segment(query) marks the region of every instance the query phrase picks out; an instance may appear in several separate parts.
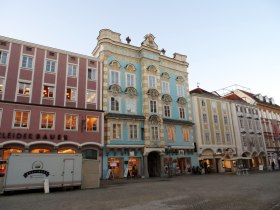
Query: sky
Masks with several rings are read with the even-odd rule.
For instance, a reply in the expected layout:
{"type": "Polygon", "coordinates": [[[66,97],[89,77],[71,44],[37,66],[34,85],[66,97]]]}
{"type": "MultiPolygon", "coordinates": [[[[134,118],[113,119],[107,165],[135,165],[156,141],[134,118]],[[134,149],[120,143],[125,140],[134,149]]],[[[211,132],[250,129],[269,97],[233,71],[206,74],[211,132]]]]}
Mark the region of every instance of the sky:
{"type": "Polygon", "coordinates": [[[97,43],[97,37],[101,29],[107,28],[119,33],[123,42],[128,35],[131,39],[131,45],[140,46],[146,34],[151,33],[156,37],[155,41],[160,49],[165,48],[167,56],[172,57],[175,52],[187,55],[189,76],[190,90],[196,88],[199,82],[199,87],[211,92],[237,84],[247,88],[255,94],[260,93],[274,98],[276,103],[280,105],[280,0],[274,0],[199,0],[144,0],[140,1],[118,0],[106,0],[102,1],[88,0],[75,1],[71,0],[0,0],[0,12],[1,16],[0,35],[83,54],[90,55],[97,43]]]}

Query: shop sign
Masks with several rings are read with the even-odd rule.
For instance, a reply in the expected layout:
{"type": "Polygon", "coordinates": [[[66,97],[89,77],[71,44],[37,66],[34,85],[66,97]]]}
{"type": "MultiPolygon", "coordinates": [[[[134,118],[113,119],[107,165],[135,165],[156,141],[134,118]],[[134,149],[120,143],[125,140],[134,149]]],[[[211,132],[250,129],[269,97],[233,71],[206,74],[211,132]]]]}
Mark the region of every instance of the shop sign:
{"type": "Polygon", "coordinates": [[[68,135],[56,134],[41,134],[23,133],[17,133],[7,132],[9,133],[4,132],[0,132],[0,138],[5,139],[16,139],[33,140],[68,140],[68,135]]]}
{"type": "Polygon", "coordinates": [[[135,156],[135,155],[134,151],[130,151],[129,154],[129,156],[135,156]]]}

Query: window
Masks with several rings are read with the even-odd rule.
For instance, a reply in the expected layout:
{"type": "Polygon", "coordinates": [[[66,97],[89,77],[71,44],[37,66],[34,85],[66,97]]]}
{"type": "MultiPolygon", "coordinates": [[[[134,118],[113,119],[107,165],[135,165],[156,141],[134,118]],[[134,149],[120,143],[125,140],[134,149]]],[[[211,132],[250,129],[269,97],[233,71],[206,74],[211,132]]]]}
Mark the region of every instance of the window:
{"type": "Polygon", "coordinates": [[[228,117],[226,116],[224,116],[224,124],[227,125],[228,125],[228,117]]]}
{"type": "Polygon", "coordinates": [[[4,89],[4,78],[0,78],[0,93],[2,93],[4,89]]]}
{"type": "Polygon", "coordinates": [[[22,68],[28,68],[32,69],[33,57],[28,56],[24,55],[22,58],[22,68]]]}
{"type": "Polygon", "coordinates": [[[76,115],[66,114],[65,117],[65,130],[78,130],[78,115],[76,115]]]}
{"type": "Polygon", "coordinates": [[[56,62],[51,60],[47,60],[46,63],[46,72],[49,72],[54,73],[55,71],[56,62]]]}
{"type": "Polygon", "coordinates": [[[110,106],[111,104],[110,108],[111,106],[111,111],[120,111],[119,108],[119,102],[117,98],[113,97],[111,97],[110,106]]]}
{"type": "Polygon", "coordinates": [[[212,104],[212,108],[215,112],[217,108],[217,105],[215,101],[212,101],[211,106],[212,104]]]}
{"type": "Polygon", "coordinates": [[[243,128],[244,128],[244,123],[243,119],[240,119],[240,127],[243,128]]]}
{"type": "Polygon", "coordinates": [[[18,94],[20,95],[24,95],[29,96],[30,94],[30,88],[31,84],[30,83],[20,82],[19,83],[18,94]]]}
{"type": "Polygon", "coordinates": [[[76,77],[77,75],[77,65],[69,64],[68,65],[68,71],[67,76],[71,76],[76,77]]]}
{"type": "Polygon", "coordinates": [[[96,80],[96,69],[93,69],[89,68],[88,71],[88,79],[91,80],[96,80]]]}
{"type": "Polygon", "coordinates": [[[185,119],[185,109],[181,107],[180,106],[179,111],[180,119],[185,119]]]}
{"type": "Polygon", "coordinates": [[[28,111],[14,111],[14,118],[13,127],[16,128],[28,128],[29,124],[29,118],[30,112],[28,111]]]}
{"type": "Polygon", "coordinates": [[[120,78],[120,73],[117,71],[113,71],[111,70],[110,74],[111,84],[119,84],[120,80],[120,79],[119,76],[120,78]]]}
{"type": "Polygon", "coordinates": [[[156,88],[156,77],[152,75],[150,75],[148,76],[149,88],[156,88]]]}
{"type": "Polygon", "coordinates": [[[202,99],[201,104],[204,108],[206,105],[205,101],[203,100],[202,99]]]}
{"type": "Polygon", "coordinates": [[[82,151],[82,155],[84,159],[93,159],[97,160],[98,158],[98,154],[97,150],[91,149],[87,149],[82,151]]]}
{"type": "Polygon", "coordinates": [[[248,120],[249,129],[252,129],[252,121],[250,120],[248,120]]]}
{"type": "Polygon", "coordinates": [[[180,97],[184,97],[184,86],[182,84],[178,84],[177,87],[177,95],[180,97]]]}
{"type": "Polygon", "coordinates": [[[260,130],[260,126],[259,121],[254,121],[256,122],[256,126],[257,130],[260,130]]]}
{"type": "Polygon", "coordinates": [[[183,133],[183,137],[184,141],[189,141],[190,139],[189,129],[185,127],[185,129],[184,127],[182,131],[183,133]]]}
{"type": "Polygon", "coordinates": [[[135,87],[135,75],[133,74],[127,73],[126,76],[127,87],[135,87]]]}
{"type": "Polygon", "coordinates": [[[213,115],[214,119],[214,123],[217,124],[218,124],[218,116],[217,115],[213,115]]]}
{"type": "Polygon", "coordinates": [[[203,122],[206,123],[207,123],[207,114],[203,113],[203,122]]]}
{"type": "Polygon", "coordinates": [[[205,144],[210,144],[210,136],[208,132],[206,133],[205,134],[205,144]]]}
{"type": "Polygon", "coordinates": [[[221,144],[221,138],[220,133],[216,133],[216,144],[221,144]]]}
{"type": "Polygon", "coordinates": [[[121,124],[115,123],[111,126],[113,126],[112,133],[113,131],[112,135],[113,139],[121,139],[121,124]]]}
{"type": "Polygon", "coordinates": [[[76,101],[76,94],[77,90],[73,88],[67,88],[66,91],[66,100],[71,101],[76,101]]]}
{"type": "Polygon", "coordinates": [[[44,85],[43,88],[43,97],[46,98],[53,98],[54,96],[54,87],[52,86],[44,85]]]}
{"type": "Polygon", "coordinates": [[[0,52],[0,64],[6,64],[7,60],[7,52],[1,51],[0,52]]]}
{"type": "Polygon", "coordinates": [[[136,99],[127,98],[126,101],[126,109],[127,113],[136,113],[136,99]]]}
{"type": "Polygon", "coordinates": [[[242,145],[245,147],[247,147],[247,143],[246,136],[242,136],[242,145]]]}
{"type": "Polygon", "coordinates": [[[169,87],[169,83],[165,81],[162,81],[162,93],[165,94],[169,94],[170,92],[169,87]]]}
{"type": "Polygon", "coordinates": [[[157,106],[156,101],[152,100],[150,102],[150,112],[153,113],[157,113],[157,106]]]}
{"type": "Polygon", "coordinates": [[[3,110],[1,108],[0,110],[0,126],[1,128],[2,116],[3,110]]]}
{"type": "Polygon", "coordinates": [[[164,105],[164,117],[171,117],[170,106],[168,105],[164,105]]]}
{"type": "Polygon", "coordinates": [[[86,121],[86,130],[87,132],[91,132],[98,131],[98,118],[96,117],[91,116],[87,116],[86,121]]]}
{"type": "Polygon", "coordinates": [[[230,135],[228,132],[226,135],[226,140],[227,144],[231,144],[231,140],[230,135]]]}
{"type": "Polygon", "coordinates": [[[175,141],[175,136],[176,132],[175,127],[167,127],[167,140],[171,141],[175,141]]]}
{"type": "Polygon", "coordinates": [[[87,90],[86,97],[86,102],[89,103],[96,103],[96,91],[91,91],[87,90]]]}
{"type": "Polygon", "coordinates": [[[134,140],[138,138],[137,135],[137,125],[129,125],[129,137],[130,139],[134,139],[134,140]]]}
{"type": "Polygon", "coordinates": [[[151,129],[151,136],[152,140],[159,140],[159,138],[158,127],[154,126],[152,126],[151,129]]]}
{"type": "Polygon", "coordinates": [[[43,129],[54,129],[54,124],[55,114],[53,113],[41,113],[41,123],[40,128],[43,129]]]}

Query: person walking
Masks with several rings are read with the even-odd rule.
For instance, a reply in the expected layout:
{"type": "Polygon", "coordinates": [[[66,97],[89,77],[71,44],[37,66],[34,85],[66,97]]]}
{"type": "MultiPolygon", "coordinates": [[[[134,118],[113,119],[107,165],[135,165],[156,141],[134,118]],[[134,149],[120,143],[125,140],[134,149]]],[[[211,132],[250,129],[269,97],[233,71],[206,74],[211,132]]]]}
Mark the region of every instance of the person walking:
{"type": "Polygon", "coordinates": [[[272,161],[271,165],[272,167],[273,172],[275,168],[275,164],[274,161],[272,161]]]}

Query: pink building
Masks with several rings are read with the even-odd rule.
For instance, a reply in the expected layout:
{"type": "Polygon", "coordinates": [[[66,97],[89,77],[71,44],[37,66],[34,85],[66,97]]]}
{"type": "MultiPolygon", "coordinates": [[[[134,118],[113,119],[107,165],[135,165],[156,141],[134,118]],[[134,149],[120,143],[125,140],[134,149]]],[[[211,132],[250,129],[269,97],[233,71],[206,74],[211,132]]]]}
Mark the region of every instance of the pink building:
{"type": "Polygon", "coordinates": [[[87,56],[13,39],[0,36],[0,159],[6,159],[10,152],[27,152],[40,153],[44,152],[55,153],[73,153],[82,152],[87,158],[100,159],[101,161],[103,142],[103,122],[102,99],[101,80],[102,76],[101,63],[95,58],[87,56]]]}

